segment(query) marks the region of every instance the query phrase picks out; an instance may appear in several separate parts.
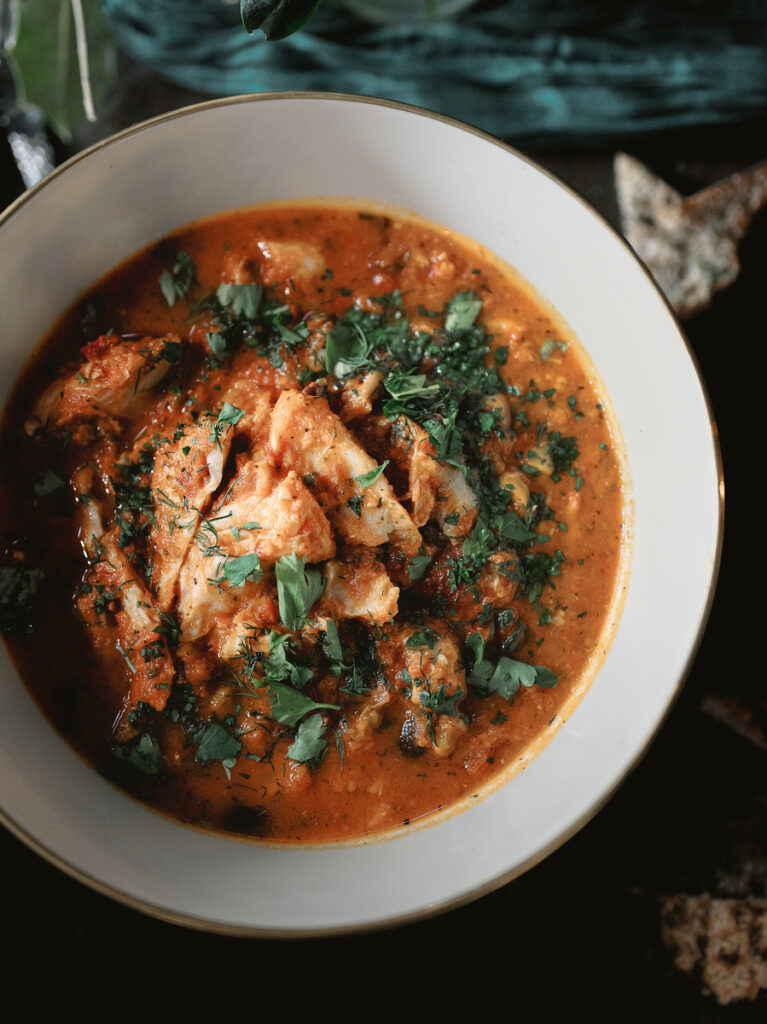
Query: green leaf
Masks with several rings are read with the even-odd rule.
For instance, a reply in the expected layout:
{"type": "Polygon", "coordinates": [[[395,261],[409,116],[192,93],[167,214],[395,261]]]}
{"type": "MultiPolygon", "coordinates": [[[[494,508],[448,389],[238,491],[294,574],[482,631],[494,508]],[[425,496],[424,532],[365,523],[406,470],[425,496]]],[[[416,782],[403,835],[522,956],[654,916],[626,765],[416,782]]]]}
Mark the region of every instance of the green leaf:
{"type": "Polygon", "coordinates": [[[504,514],[500,524],[500,531],[503,537],[516,544],[525,545],[537,539],[538,535],[527,528],[523,519],[515,511],[510,511],[504,514]]]}
{"type": "Polygon", "coordinates": [[[423,578],[429,565],[431,564],[432,556],[424,554],[419,554],[412,558],[408,566],[408,576],[411,582],[423,578]]]}
{"type": "Polygon", "coordinates": [[[219,433],[221,427],[228,425],[236,425],[242,419],[245,414],[243,410],[230,404],[229,402],[224,402],[221,410],[215,424],[216,433],[219,433]]]}
{"type": "Polygon", "coordinates": [[[448,695],[444,685],[440,685],[436,691],[421,690],[418,695],[422,708],[430,714],[442,714],[452,718],[457,716],[457,705],[466,695],[461,687],[457,687],[452,695],[448,695]]]}
{"type": "Polygon", "coordinates": [[[36,496],[40,497],[45,496],[64,486],[64,481],[55,473],[49,470],[45,470],[38,478],[33,485],[33,491],[36,496]]]}
{"type": "Polygon", "coordinates": [[[218,721],[207,724],[199,739],[195,760],[200,762],[219,760],[229,767],[236,758],[241,749],[242,745],[238,739],[231,735],[218,721]]]}
{"type": "Polygon", "coordinates": [[[162,349],[159,354],[160,359],[172,365],[176,365],[180,363],[183,349],[182,343],[178,342],[165,341],[162,349]]]}
{"type": "Polygon", "coordinates": [[[343,668],[348,667],[344,665],[345,655],[340,640],[337,623],[332,619],[327,621],[325,628],[325,646],[327,654],[330,660],[338,664],[343,668]]]}
{"type": "Polygon", "coordinates": [[[124,761],[145,774],[152,776],[159,774],[164,764],[161,748],[157,740],[147,733],[142,733],[138,741],[131,745],[115,747],[114,754],[118,759],[124,761]]]}
{"type": "Polygon", "coordinates": [[[241,16],[243,25],[249,34],[260,28],[268,40],[280,40],[294,33],[309,21],[319,6],[321,0],[241,0],[241,16]]]}
{"type": "Polygon", "coordinates": [[[311,712],[323,709],[334,710],[340,710],[337,705],[317,703],[294,688],[283,683],[275,683],[270,686],[268,693],[271,705],[271,715],[276,721],[294,728],[302,718],[311,712]]]}
{"type": "Polygon", "coordinates": [[[568,347],[568,342],[556,340],[551,338],[547,338],[541,347],[540,352],[540,356],[542,360],[546,360],[555,351],[565,352],[568,347]]]}
{"type": "Polygon", "coordinates": [[[422,628],[413,632],[404,644],[408,648],[427,648],[432,649],[440,636],[432,630],[427,628],[422,628]]]}
{"type": "Polygon", "coordinates": [[[449,334],[461,333],[472,327],[482,307],[482,300],[478,298],[473,291],[464,291],[456,294],[448,303],[444,324],[445,331],[449,334]]]}
{"type": "Polygon", "coordinates": [[[177,297],[182,298],[187,296],[195,283],[196,277],[196,270],[194,262],[188,252],[180,251],[176,254],[172,270],[164,270],[160,277],[159,281],[164,300],[169,307],[173,306],[177,297]]]}
{"type": "MultiPolygon", "coordinates": [[[[64,141],[69,141],[73,125],[86,116],[77,51],[77,42],[71,0],[23,0],[18,37],[13,52],[14,75],[19,101],[32,103],[42,110],[51,126],[64,141]]],[[[108,20],[102,11],[102,0],[82,0],[90,87],[96,107],[116,81],[116,53],[108,20]]]]}
{"type": "Polygon", "coordinates": [[[474,660],[473,667],[468,677],[468,683],[477,694],[483,697],[495,694],[512,702],[520,686],[529,687],[536,685],[544,687],[552,687],[558,684],[558,677],[551,671],[541,666],[532,665],[504,656],[495,663],[484,659],[484,642],[480,633],[470,635],[465,645],[474,660]]]}
{"type": "Polygon", "coordinates": [[[302,720],[293,743],[287,752],[287,756],[295,761],[302,762],[312,761],[320,757],[328,746],[324,737],[325,730],[321,714],[313,714],[302,720]]]}
{"type": "Polygon", "coordinates": [[[281,619],[286,628],[292,631],[300,630],[303,626],[310,610],[323,591],[324,581],[320,569],[306,569],[306,560],[294,554],[283,556],[275,566],[275,575],[277,580],[278,600],[281,619]]]}
{"type": "Polygon", "coordinates": [[[341,323],[332,328],[326,336],[326,368],[327,372],[341,378],[357,371],[368,365],[372,346],[366,337],[358,327],[351,327],[346,324],[341,323]]]}
{"type": "Polygon", "coordinates": [[[398,416],[403,415],[418,419],[424,408],[419,403],[423,401],[432,402],[439,396],[441,388],[438,383],[426,384],[427,378],[425,374],[415,374],[412,370],[406,373],[394,368],[385,379],[384,384],[392,399],[384,403],[383,410],[385,415],[391,420],[395,420],[398,416]]]}
{"type": "Polygon", "coordinates": [[[263,574],[259,558],[256,553],[239,556],[231,556],[226,559],[221,570],[221,576],[229,582],[232,587],[242,587],[245,582],[260,582],[263,574]]]}
{"type": "Polygon", "coordinates": [[[374,469],[368,472],[355,477],[353,478],[363,487],[368,487],[374,484],[379,478],[390,461],[386,460],[374,469]]]}
{"type": "Polygon", "coordinates": [[[257,316],[263,292],[262,286],[258,284],[221,284],[216,291],[216,297],[219,303],[230,308],[234,316],[254,320],[257,316]]]}
{"type": "Polygon", "coordinates": [[[226,337],[220,332],[206,332],[206,341],[211,352],[217,359],[222,360],[226,358],[227,352],[226,337]]]}
{"type": "Polygon", "coordinates": [[[21,568],[14,566],[5,566],[0,569],[0,604],[27,604],[36,592],[44,576],[42,570],[21,568]]]}
{"type": "Polygon", "coordinates": [[[289,660],[290,640],[289,634],[280,635],[272,631],[269,638],[270,655],[263,660],[263,685],[269,685],[289,680],[293,687],[301,690],[314,675],[312,668],[295,664],[289,660]]]}

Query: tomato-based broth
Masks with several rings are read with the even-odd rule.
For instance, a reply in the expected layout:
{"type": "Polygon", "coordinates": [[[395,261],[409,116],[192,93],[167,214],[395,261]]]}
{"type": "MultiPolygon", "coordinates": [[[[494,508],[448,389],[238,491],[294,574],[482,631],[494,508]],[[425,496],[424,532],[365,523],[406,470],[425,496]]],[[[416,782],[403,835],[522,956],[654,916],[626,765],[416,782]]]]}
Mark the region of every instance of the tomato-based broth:
{"type": "Polygon", "coordinates": [[[595,375],[574,337],[525,283],[481,247],[417,217],[362,204],[318,201],[244,209],[194,223],[127,260],[79,299],[47,336],[7,404],[2,429],[2,559],[0,606],[10,649],[26,684],[57,728],[100,772],[149,804],[187,822],[274,842],[326,842],[380,835],[462,804],[513,774],[573,707],[604,655],[619,608],[627,549],[621,452],[595,375]]]}

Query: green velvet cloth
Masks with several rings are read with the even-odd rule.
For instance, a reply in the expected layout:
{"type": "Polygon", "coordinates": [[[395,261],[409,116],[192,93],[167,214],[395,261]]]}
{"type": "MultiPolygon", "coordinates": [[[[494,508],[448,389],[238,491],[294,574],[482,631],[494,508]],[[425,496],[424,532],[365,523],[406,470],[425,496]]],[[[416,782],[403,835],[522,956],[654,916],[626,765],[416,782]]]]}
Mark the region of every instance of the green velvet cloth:
{"type": "Polygon", "coordinates": [[[239,23],[239,5],[212,0],[104,0],[119,44],[126,52],[182,86],[216,95],[283,90],[318,90],[377,96],[411,103],[455,117],[505,139],[530,141],[605,140],[670,127],[720,123],[767,114],[767,2],[763,0],[668,0],[567,2],[563,0],[484,0],[453,19],[414,26],[397,24],[381,27],[364,24],[331,0],[325,0],[315,18],[297,34],[278,42],[266,42],[260,34],[248,36],[239,23]]]}

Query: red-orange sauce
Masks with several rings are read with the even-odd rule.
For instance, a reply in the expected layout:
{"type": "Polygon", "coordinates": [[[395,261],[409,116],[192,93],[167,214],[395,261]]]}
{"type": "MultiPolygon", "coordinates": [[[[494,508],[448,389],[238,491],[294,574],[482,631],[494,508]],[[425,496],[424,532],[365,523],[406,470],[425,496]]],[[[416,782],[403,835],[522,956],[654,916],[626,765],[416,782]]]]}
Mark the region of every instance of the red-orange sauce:
{"type": "MultiPolygon", "coordinates": [[[[68,311],[46,336],[6,406],[1,435],[0,517],[6,574],[42,571],[31,597],[9,587],[8,642],[23,679],[50,720],[97,769],[148,803],[183,820],[273,841],[320,842],[375,836],[455,805],[511,773],[562,710],[570,707],[599,662],[619,601],[624,505],[620,455],[599,388],[576,340],[523,282],[478,246],[417,218],[349,205],[299,204],[238,211],[190,225],[112,270],[68,311]],[[405,556],[396,537],[363,551],[340,532],[341,512],[372,494],[364,485],[298,474],[329,520],[348,602],[367,599],[365,573],[385,573],[399,592],[394,623],[338,616],[339,605],[314,605],[337,623],[344,659],[333,659],[326,632],[292,631],[290,660],[312,670],[300,691],[321,709],[324,749],[308,761],[288,756],[299,726],[270,722],[264,692],[257,698],[230,671],[243,671],[243,660],[219,658],[245,604],[266,658],[268,633],[286,634],[271,562],[261,556],[261,582],[223,583],[233,602],[208,631],[186,642],[176,580],[167,616],[183,630],[179,644],[172,628],[156,635],[173,683],[136,682],[138,668],[153,666],[151,644],[126,642],[120,591],[102,581],[116,578],[83,527],[84,503],[94,501],[110,528],[116,514],[110,480],[147,443],[147,464],[178,443],[171,434],[214,422],[238,379],[277,400],[282,392],[305,393],[302,408],[344,421],[350,436],[381,465],[391,444],[385,476],[405,513],[415,517],[414,479],[407,474],[407,443],[386,432],[382,407],[392,396],[379,382],[370,413],[355,416],[344,406],[353,389],[342,385],[370,371],[326,376],[321,339],[354,306],[383,316],[397,304],[416,332],[441,331],[454,296],[470,293],[483,304],[475,322],[487,331],[485,362],[511,390],[500,394],[511,426],[486,435],[482,445],[496,478],[513,484],[507,511],[524,516],[528,486],[543,513],[529,529],[549,540],[501,544],[497,572],[462,581],[464,543],[476,525],[461,505],[472,527],[461,536],[436,522],[445,493],[437,491],[418,554],[405,556]],[[93,413],[35,431],[29,424],[41,395],[61,373],[73,376],[131,338],[169,338],[182,346],[160,382],[141,391],[141,374],[118,414],[93,413]],[[231,282],[262,285],[261,301],[284,302],[290,331],[307,322],[311,336],[261,353],[247,344],[216,356],[216,326],[199,302],[231,282]],[[512,700],[470,686],[479,632],[490,671],[504,657],[549,670],[539,680],[558,684],[521,686],[512,700]],[[237,741],[236,757],[200,759],[199,739],[213,723],[237,741]],[[167,293],[179,251],[189,255],[194,275],[169,306],[167,293]],[[372,688],[344,688],[355,654],[372,688]],[[138,756],[115,756],[115,749],[136,750],[145,731],[150,774],[138,756]],[[432,715],[418,692],[437,695],[432,715]],[[549,567],[537,584],[532,562],[549,567]],[[526,573],[511,563],[531,555],[526,573]],[[91,497],[81,491],[84,479],[94,482],[91,497]]],[[[209,519],[236,497],[249,459],[281,479],[310,455],[297,455],[293,439],[279,452],[272,433],[256,443],[234,423],[221,480],[200,511],[209,519]]],[[[121,515],[134,529],[119,537],[123,552],[154,603],[160,589],[151,522],[175,509],[137,468],[138,505],[121,515]]],[[[242,527],[238,535],[241,552],[259,530],[242,527]]],[[[427,360],[425,374],[428,388],[436,362],[427,360]]]]}

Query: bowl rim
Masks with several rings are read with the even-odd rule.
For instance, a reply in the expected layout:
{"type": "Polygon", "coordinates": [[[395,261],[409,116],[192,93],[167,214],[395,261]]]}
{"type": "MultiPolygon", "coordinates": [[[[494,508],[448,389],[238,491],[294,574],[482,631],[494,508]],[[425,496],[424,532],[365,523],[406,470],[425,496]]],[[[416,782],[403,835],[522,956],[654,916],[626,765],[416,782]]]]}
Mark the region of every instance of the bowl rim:
{"type": "Polygon", "coordinates": [[[502,887],[540,863],[582,829],[606,805],[645,756],[679,696],[692,667],[708,623],[717,586],[723,548],[725,495],[723,464],[719,435],[708,389],[694,351],[673,308],[649,270],[622,234],[577,190],[514,146],[464,121],[419,106],[375,96],[319,91],[286,90],[219,97],[173,109],[136,123],[99,140],[67,159],[0,212],[0,229],[47,185],[101,150],[158,125],[207,110],[241,104],[288,100],[331,101],[379,106],[435,120],[498,147],[557,185],[590,214],[632,258],[659,298],[695,373],[710,427],[718,491],[716,542],[708,588],[695,636],[682,669],[655,724],[621,774],[592,802],[574,822],[534,855],[488,881],[449,898],[414,911],[361,924],[291,929],[232,924],[172,911],[125,892],[97,878],[63,858],[20,826],[0,806],[0,823],[29,848],[70,877],[118,903],[162,921],[210,933],[241,937],[270,938],[303,938],[372,932],[424,920],[467,904],[502,887]]]}

